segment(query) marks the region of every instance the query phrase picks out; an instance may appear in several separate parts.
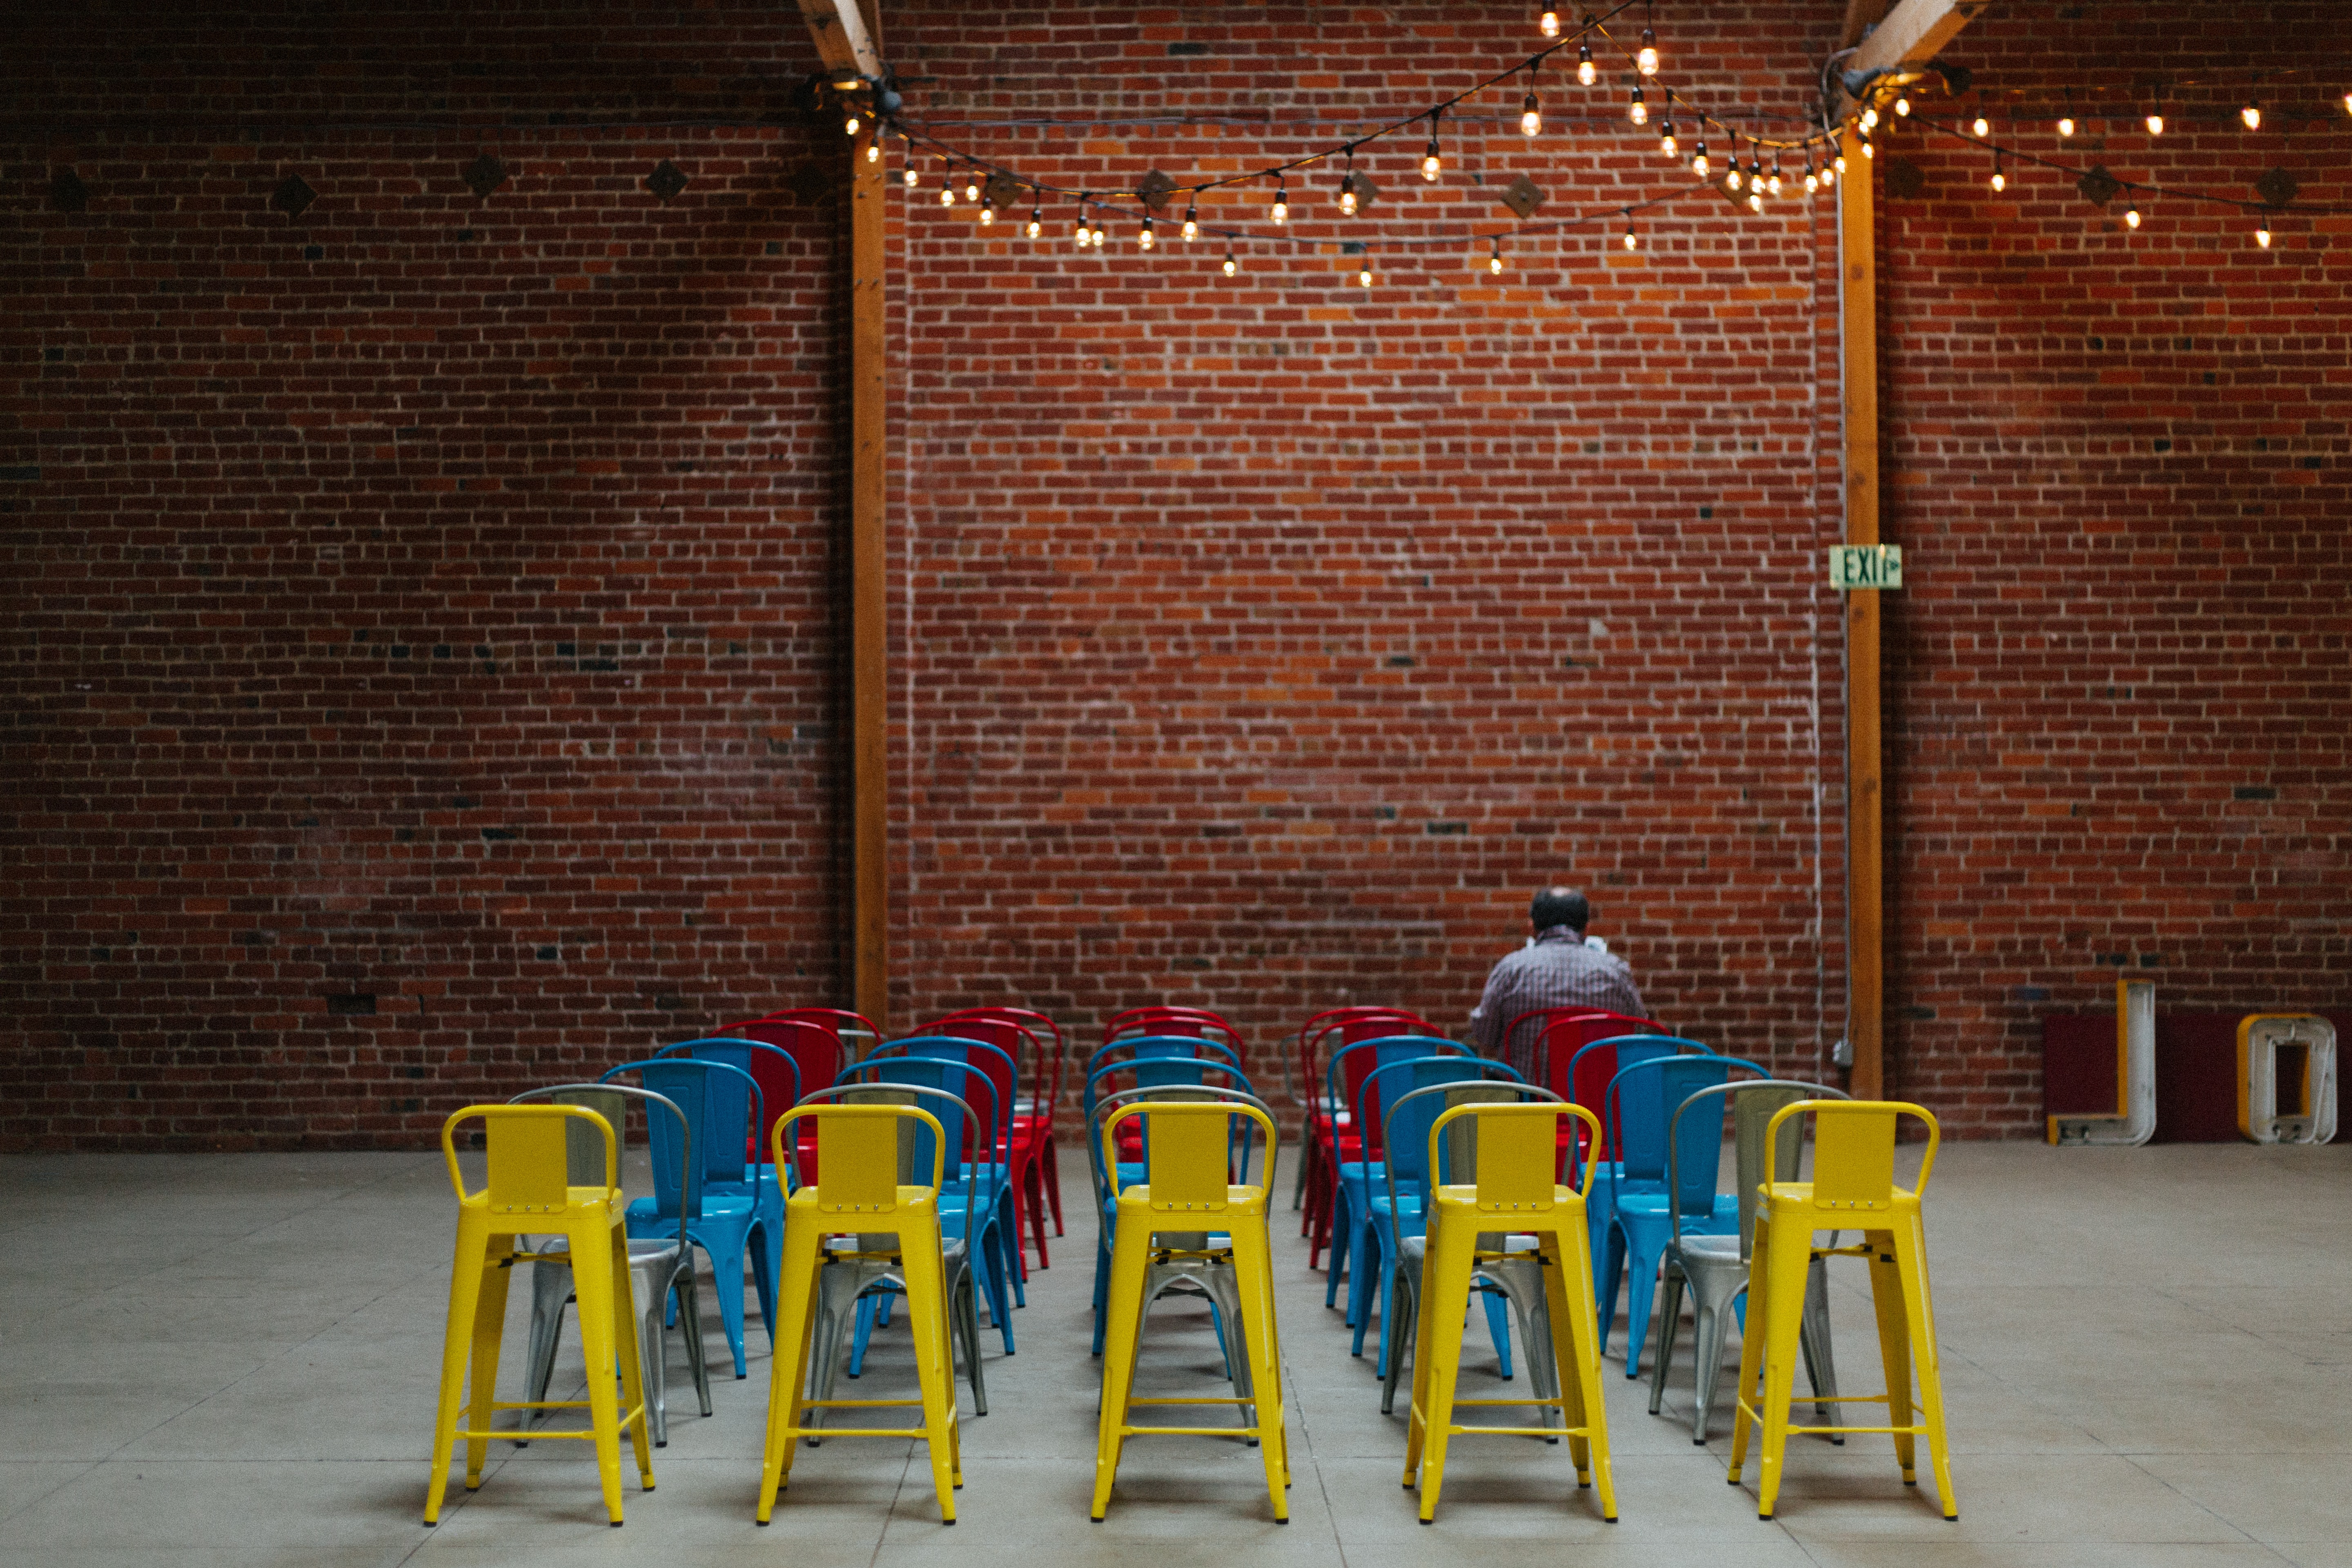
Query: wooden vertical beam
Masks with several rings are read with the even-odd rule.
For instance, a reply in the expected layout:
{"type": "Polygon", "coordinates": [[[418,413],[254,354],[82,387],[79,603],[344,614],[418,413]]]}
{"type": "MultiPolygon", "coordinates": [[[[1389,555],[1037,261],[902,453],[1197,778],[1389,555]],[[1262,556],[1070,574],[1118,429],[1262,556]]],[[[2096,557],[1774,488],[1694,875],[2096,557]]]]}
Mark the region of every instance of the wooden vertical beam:
{"type": "Polygon", "coordinates": [[[888,1030],[888,940],[887,520],[886,206],[885,164],[865,155],[879,131],[878,126],[852,140],[850,214],[852,277],[851,327],[851,581],[852,957],[854,1008],[888,1030]]]}
{"type": "MultiPolygon", "coordinates": [[[[1850,1090],[1859,1099],[1879,1099],[1883,1090],[1884,974],[1880,609],[1878,590],[1854,590],[1844,593],[1846,617],[1847,800],[1850,1090]]],[[[1849,127],[1840,138],[1849,172],[1839,181],[1839,247],[1846,544],[1877,544],[1879,538],[1879,447],[1873,163],[1862,156],[1858,136],[1849,127]]]]}

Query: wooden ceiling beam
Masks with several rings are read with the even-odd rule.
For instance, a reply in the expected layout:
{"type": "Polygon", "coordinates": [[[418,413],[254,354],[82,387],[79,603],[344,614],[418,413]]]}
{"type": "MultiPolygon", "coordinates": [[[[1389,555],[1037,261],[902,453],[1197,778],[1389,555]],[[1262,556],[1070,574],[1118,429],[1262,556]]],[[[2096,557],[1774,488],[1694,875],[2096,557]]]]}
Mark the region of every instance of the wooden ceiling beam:
{"type": "MultiPolygon", "coordinates": [[[[1990,0],[1898,0],[1862,41],[1853,55],[1841,63],[1841,75],[1851,76],[1880,72],[1896,74],[1923,68],[1955,37],[1990,5],[1990,0]]],[[[1845,25],[1853,34],[1859,17],[1875,5],[1877,0],[1849,0],[1845,25]]],[[[1844,106],[1843,93],[1832,114],[1842,118],[1844,106]]]]}
{"type": "Polygon", "coordinates": [[[799,0],[802,13],[811,31],[826,70],[838,76],[855,76],[871,80],[880,79],[884,68],[873,32],[869,29],[856,0],[799,0]]]}

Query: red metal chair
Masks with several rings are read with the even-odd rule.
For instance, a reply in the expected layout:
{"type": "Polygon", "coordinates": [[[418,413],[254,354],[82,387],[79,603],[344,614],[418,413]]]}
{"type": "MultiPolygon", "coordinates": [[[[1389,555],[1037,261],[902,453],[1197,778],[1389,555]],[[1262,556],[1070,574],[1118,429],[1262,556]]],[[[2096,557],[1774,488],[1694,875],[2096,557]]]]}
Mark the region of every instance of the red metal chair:
{"type": "Polygon", "coordinates": [[[1310,1267],[1316,1267],[1330,1239],[1339,1165],[1360,1157],[1360,1143],[1347,1108],[1370,1062],[1348,1065],[1355,1081],[1342,1086],[1339,1101],[1327,1104],[1319,1051],[1390,1035],[1441,1033],[1417,1015],[1396,1007],[1358,1005],[1327,1010],[1311,1017],[1298,1032],[1297,1063],[1300,1078],[1287,1081],[1291,1097],[1304,1109],[1303,1146],[1298,1198],[1304,1209],[1300,1233],[1310,1236],[1310,1267]]]}
{"type": "MultiPolygon", "coordinates": [[[[841,1037],[845,1055],[843,1066],[849,1065],[881,1042],[883,1037],[878,1026],[862,1015],[850,1010],[828,1007],[809,1006],[782,1009],[766,1016],[772,1018],[814,1023],[833,1030],[841,1037]],[[852,1037],[863,1037],[863,1046],[852,1044],[852,1037]]],[[[811,1081],[806,1087],[811,1090],[823,1086],[811,1081]]]]}
{"type": "MultiPolygon", "coordinates": [[[[1601,1116],[1606,1087],[1617,1070],[1617,1052],[1613,1047],[1590,1052],[1577,1062],[1577,1053],[1591,1043],[1621,1036],[1644,1034],[1672,1034],[1666,1026],[1651,1020],[1595,1009],[1554,1011],[1562,1014],[1546,1026],[1536,1045],[1533,1080],[1601,1116]]],[[[1570,1146],[1568,1139],[1590,1136],[1575,1119],[1562,1119],[1560,1148],[1564,1157],[1570,1146]]],[[[1590,1156],[1601,1160],[1610,1159],[1604,1137],[1603,1147],[1590,1156]]]]}
{"type": "Polygon", "coordinates": [[[1233,1047],[1243,1072],[1248,1072],[1248,1048],[1243,1034],[1221,1016],[1208,1009],[1180,1005],[1153,1005],[1129,1009],[1113,1016],[1104,1027],[1101,1044],[1108,1045],[1125,1036],[1133,1034],[1207,1036],[1212,1031],[1233,1047]]]}
{"type": "MultiPolygon", "coordinates": [[[[830,1087],[848,1058],[840,1037],[832,1026],[782,1014],[726,1026],[719,1034],[771,1044],[788,1053],[798,1071],[801,1094],[830,1087]]],[[[754,1053],[751,1068],[769,1108],[770,1129],[763,1129],[756,1148],[748,1159],[755,1163],[766,1147],[766,1134],[795,1102],[788,1079],[772,1059],[754,1053]]],[[[802,1129],[800,1180],[810,1180],[816,1154],[814,1119],[804,1119],[796,1125],[802,1129]]]]}

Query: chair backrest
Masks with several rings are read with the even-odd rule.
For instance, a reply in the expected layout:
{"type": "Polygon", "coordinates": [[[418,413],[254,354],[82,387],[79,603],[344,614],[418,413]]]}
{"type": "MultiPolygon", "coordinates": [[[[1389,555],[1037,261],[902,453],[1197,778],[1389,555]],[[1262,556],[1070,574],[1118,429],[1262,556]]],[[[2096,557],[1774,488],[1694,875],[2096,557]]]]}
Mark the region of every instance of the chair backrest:
{"type": "MultiPolygon", "coordinates": [[[[1604,1097],[1602,1117],[1616,1161],[1615,1174],[1628,1182],[1667,1182],[1678,1205],[1700,1201],[1702,1184],[1706,1202],[1711,1205],[1720,1152],[1719,1135],[1700,1156],[1696,1142],[1668,1182],[1672,1110],[1699,1089],[1726,1081],[1730,1066],[1741,1067],[1759,1078],[1769,1076],[1755,1065],[1699,1051],[1687,1054],[1660,1051],[1621,1065],[1604,1097]]],[[[1644,1039],[1651,1048],[1669,1043],[1671,1037],[1644,1039]]]]}
{"type": "Polygon", "coordinates": [[[657,1057],[685,1055],[699,1059],[724,1062],[743,1070],[758,1088],[764,1117],[745,1153],[746,1162],[756,1162],[766,1146],[773,1121],[801,1098],[804,1082],[798,1061],[782,1047],[761,1040],[740,1037],[726,1036],[706,1037],[663,1047],[657,1057]]]}
{"type": "MultiPolygon", "coordinates": [[[[850,1010],[827,1007],[799,1007],[782,1009],[765,1016],[766,1020],[784,1022],[795,1021],[814,1023],[835,1032],[845,1062],[856,1059],[883,1038],[879,1027],[862,1015],[850,1010]]],[[[803,1083],[817,1084],[824,1081],[804,1071],[803,1083]]]]}
{"type": "Polygon", "coordinates": [[[1767,1125],[1766,1139],[1776,1142],[1788,1121],[1809,1114],[1813,1118],[1814,1170],[1811,1194],[1816,1209],[1853,1212],[1854,1228],[1865,1228],[1868,1215],[1891,1209],[1894,1196],[1893,1162],[1898,1120],[1908,1115],[1927,1124],[1927,1144],[1912,1194],[1925,1193],[1940,1140],[1940,1126],[1928,1110],[1912,1102],[1804,1100],[1780,1108],[1767,1125]]]}
{"type": "MultiPolygon", "coordinates": [[[[1108,1201],[1121,1188],[1120,1165],[1116,1160],[1118,1139],[1109,1140],[1113,1163],[1106,1166],[1103,1125],[1120,1107],[1141,1100],[1181,1102],[1239,1101],[1264,1105],[1264,1101],[1245,1088],[1230,1085],[1137,1086],[1103,1094],[1096,1102],[1087,1118],[1087,1139],[1098,1201],[1108,1201]]],[[[1233,1136],[1228,1154],[1233,1182],[1246,1182],[1257,1129],[1254,1124],[1228,1127],[1233,1136]]],[[[1139,1141],[1146,1146],[1148,1169],[1148,1126],[1137,1129],[1139,1141]]],[[[1278,1151],[1270,1146],[1267,1158],[1271,1163],[1278,1151]]]]}
{"type": "Polygon", "coordinates": [[[885,1049],[845,1069],[838,1087],[887,1084],[925,1089],[952,1096],[982,1109],[984,1120],[969,1126],[959,1121],[944,1157],[950,1164],[983,1164],[992,1171],[998,1163],[997,1152],[1009,1124],[1003,1106],[997,1099],[996,1078],[983,1067],[949,1056],[896,1052],[885,1049]]]}
{"type": "Polygon", "coordinates": [[[1047,1111],[1059,1103],[1068,1052],[1061,1030],[1047,1015],[1034,1009],[1005,1005],[992,1005],[961,1009],[949,1015],[922,1032],[977,1037],[1007,1050],[1019,1062],[1025,1058],[1028,1089],[1035,1103],[1047,1111]],[[1002,1026],[1021,1033],[1008,1039],[1003,1027],[993,1031],[974,1031],[965,1026],[974,1021],[1002,1026]]]}
{"type": "Polygon", "coordinates": [[[1798,1181],[1801,1173],[1803,1145],[1801,1122],[1784,1126],[1776,1147],[1766,1144],[1766,1129],[1780,1109],[1801,1099],[1849,1100],[1850,1096],[1842,1089],[1803,1080],[1769,1079],[1727,1085],[1726,1091],[1732,1097],[1736,1178],[1740,1216],[1740,1253],[1744,1261],[1750,1257],[1759,1188],[1769,1183],[1798,1181]]]}
{"type": "MultiPolygon", "coordinates": [[[[1559,1205],[1558,1126],[1560,1117],[1572,1117],[1595,1139],[1599,1130],[1594,1113],[1537,1086],[1525,1086],[1517,1103],[1470,1102],[1448,1107],[1433,1119],[1427,1159],[1441,1173],[1444,1185],[1473,1185],[1475,1209],[1498,1215],[1548,1212],[1559,1205]],[[1471,1122],[1470,1137],[1454,1131],[1464,1121],[1471,1122]]],[[[1587,1166],[1584,1189],[1589,1193],[1595,1166],[1587,1166]]]]}
{"type": "Polygon", "coordinates": [[[1140,1119],[1144,1133],[1149,1206],[1154,1214],[1207,1215],[1228,1209],[1236,1183],[1232,1182],[1234,1119],[1245,1118],[1264,1133],[1268,1152],[1263,1181],[1246,1189],[1260,1193],[1273,1185],[1279,1135],[1269,1108],[1253,1096],[1225,1095],[1206,1089],[1187,1091],[1186,1100],[1141,1099],[1127,1101],[1103,1118],[1100,1142],[1106,1164],[1116,1165],[1116,1134],[1121,1122],[1140,1119]]]}
{"type": "Polygon", "coordinates": [[[1216,1087],[1255,1095],[1255,1091],[1246,1076],[1232,1063],[1207,1057],[1150,1057],[1106,1062],[1090,1072],[1082,1091],[1082,1110],[1090,1120],[1098,1102],[1110,1089],[1105,1086],[1122,1074],[1130,1078],[1134,1088],[1216,1087]]]}
{"type": "MultiPolygon", "coordinates": [[[[961,1141],[981,1137],[983,1125],[969,1103],[954,1094],[927,1086],[891,1083],[876,1086],[845,1084],[814,1090],[802,1103],[802,1108],[879,1107],[929,1108],[931,1118],[898,1117],[888,1146],[895,1155],[895,1185],[919,1186],[923,1173],[929,1172],[932,1184],[946,1190],[948,1153],[944,1127],[950,1121],[961,1127],[961,1141]]],[[[845,1121],[839,1124],[837,1142],[853,1150],[853,1169],[845,1172],[829,1200],[821,1186],[816,1201],[820,1207],[869,1202],[880,1186],[885,1144],[872,1128],[845,1121]]],[[[961,1168],[965,1200],[961,1208],[940,1217],[947,1234],[967,1237],[973,1219],[971,1165],[961,1168]]],[[[784,1137],[787,1118],[779,1120],[771,1152],[785,1161],[796,1157],[799,1136],[784,1137]]],[[[816,1120],[817,1172],[824,1173],[826,1119],[819,1115],[816,1120]]]]}
{"type": "Polygon", "coordinates": [[[1102,1038],[1105,1046],[1131,1035],[1183,1036],[1217,1038],[1229,1047],[1238,1065],[1247,1070],[1247,1043],[1240,1031],[1223,1016],[1208,1009],[1177,1005],[1154,1005],[1127,1009],[1106,1022],[1102,1038]]]}
{"type": "MultiPolygon", "coordinates": [[[[543,1101],[577,1106],[595,1112],[613,1130],[617,1149],[626,1149],[626,1110],[632,1100],[643,1102],[648,1122],[663,1112],[673,1121],[679,1150],[677,1179],[681,1189],[690,1181],[691,1129],[681,1108],[663,1095],[632,1086],[609,1083],[577,1082],[535,1088],[509,1098],[509,1105],[543,1101]]],[[[593,1186],[604,1183],[604,1139],[592,1123],[580,1118],[567,1121],[567,1179],[572,1186],[593,1186]]],[[[617,1170],[611,1184],[620,1186],[617,1170]]]]}
{"type": "MultiPolygon", "coordinates": [[[[966,1063],[984,1072],[992,1084],[998,1138],[1010,1138],[1014,1105],[1021,1093],[1023,1076],[1013,1051],[974,1035],[926,1033],[904,1037],[877,1047],[866,1060],[901,1056],[917,1056],[966,1063]]],[[[957,1027],[991,1028],[985,1019],[957,1027]]]]}
{"type": "MultiPolygon", "coordinates": [[[[1237,1054],[1224,1042],[1192,1035],[1154,1035],[1129,1037],[1108,1042],[1091,1054],[1085,1066],[1085,1078],[1091,1082],[1103,1068],[1155,1058],[1174,1062],[1218,1060],[1238,1071],[1244,1070],[1237,1054]]],[[[1166,1081],[1183,1081],[1177,1078],[1166,1081]]]]}
{"type": "Polygon", "coordinates": [[[648,1121],[657,1215],[666,1219],[700,1220],[704,1187],[711,1181],[740,1183],[744,1177],[744,1142],[756,1117],[764,1121],[764,1103],[758,1087],[747,1072],[726,1062],[677,1055],[623,1064],[601,1074],[600,1082],[635,1072],[645,1089],[670,1100],[685,1115],[683,1130],[665,1119],[648,1121]],[[683,1163],[690,1177],[683,1189],[677,1184],[674,1172],[683,1163]],[[674,1143],[683,1133],[692,1160],[674,1143]]]}
{"type": "MultiPolygon", "coordinates": [[[[1630,1036],[1665,1035],[1671,1032],[1653,1021],[1591,1008],[1549,1009],[1537,1016],[1544,1019],[1532,1047],[1530,1081],[1539,1081],[1566,1097],[1576,1100],[1578,1086],[1571,1068],[1587,1045],[1630,1036]]],[[[1613,1050],[1594,1053],[1587,1071],[1590,1089],[1595,1099],[1587,1108],[1599,1110],[1599,1098],[1617,1066],[1613,1050]]]]}
{"type": "Polygon", "coordinates": [[[1451,1039],[1432,1035],[1378,1034],[1346,1043],[1332,1054],[1325,1068],[1324,1093],[1329,1102],[1341,1110],[1353,1110],[1365,1078],[1375,1069],[1400,1061],[1428,1057],[1468,1054],[1467,1049],[1451,1039]]]}
{"type": "MultiPolygon", "coordinates": [[[[1573,1087],[1568,1098],[1597,1113],[1604,1129],[1604,1145],[1593,1157],[1612,1162],[1621,1158],[1607,1110],[1607,1089],[1622,1068],[1640,1061],[1685,1053],[1714,1054],[1703,1045],[1675,1037],[1661,1036],[1613,1036],[1584,1045],[1572,1057],[1569,1076],[1573,1087]],[[1605,1075],[1598,1070],[1603,1062],[1609,1065],[1605,1075]]],[[[1664,1160],[1663,1142],[1655,1152],[1655,1162],[1664,1160]]],[[[1662,1100],[1654,1109],[1661,1116],[1665,1109],[1662,1100]]]]}
{"type": "Polygon", "coordinates": [[[1391,1108],[1400,1098],[1420,1089],[1496,1079],[1513,1083],[1525,1081],[1507,1063],[1469,1055],[1404,1058],[1373,1068],[1363,1077],[1351,1109],[1363,1138],[1362,1152],[1364,1161],[1405,1162],[1401,1174],[1414,1182],[1420,1178],[1421,1143],[1425,1137],[1427,1121],[1439,1108],[1426,1100],[1397,1133],[1402,1143],[1389,1141],[1391,1108]]]}
{"type": "Polygon", "coordinates": [[[1318,1013],[1300,1027],[1296,1037],[1296,1055],[1299,1077],[1292,1079],[1290,1058],[1285,1058],[1286,1089],[1295,1101],[1311,1111],[1316,1109],[1303,1097],[1319,1092],[1326,1076],[1317,1064],[1318,1054],[1360,1040],[1398,1033],[1438,1034],[1433,1026],[1407,1010],[1389,1006],[1352,1005],[1318,1013]]]}
{"type": "MultiPolygon", "coordinates": [[[[729,1026],[724,1035],[761,1043],[782,1049],[792,1058],[797,1072],[797,1089],[802,1093],[831,1084],[852,1057],[840,1032],[824,1023],[803,1018],[769,1016],[729,1026]]],[[[776,1092],[755,1064],[752,1069],[769,1096],[772,1110],[779,1117],[782,1108],[776,1105],[776,1092]]]]}
{"type": "MultiPolygon", "coordinates": [[[[896,1212],[902,1185],[939,1192],[942,1188],[948,1138],[940,1120],[927,1110],[854,1086],[835,1086],[817,1092],[780,1118],[772,1136],[773,1152],[781,1159],[785,1143],[798,1142],[786,1134],[802,1120],[814,1120],[817,1129],[818,1169],[806,1188],[820,1215],[870,1216],[896,1212]],[[848,1096],[866,1095],[863,1103],[842,1103],[848,1096]],[[928,1172],[929,1182],[908,1181],[928,1172]],[[916,1144],[928,1141],[928,1151],[917,1151],[916,1144]],[[928,1161],[914,1157],[928,1152],[928,1161]]],[[[923,1086],[894,1086],[907,1094],[921,1095],[923,1086]]],[[[950,1101],[957,1097],[932,1090],[950,1101]]]]}
{"type": "Polygon", "coordinates": [[[592,1184],[617,1191],[619,1179],[618,1142],[613,1124],[592,1109],[562,1104],[477,1105],[461,1108],[444,1121],[442,1142],[449,1175],[461,1202],[469,1197],[457,1157],[455,1130],[467,1120],[482,1121],[488,1168],[484,1194],[490,1214],[507,1216],[562,1215],[571,1202],[570,1122],[577,1120],[594,1129],[603,1147],[603,1164],[592,1184]]]}
{"type": "MultiPolygon", "coordinates": [[[[1496,1079],[1480,1074],[1444,1077],[1386,1095],[1387,1110],[1381,1124],[1381,1142],[1387,1157],[1382,1163],[1393,1215],[1403,1214],[1397,1202],[1401,1176],[1414,1190],[1426,1215],[1433,1187],[1450,1181],[1473,1181],[1475,1168],[1475,1122],[1456,1121],[1443,1144],[1432,1143],[1428,1132],[1441,1112],[1456,1105],[1477,1103],[1517,1103],[1528,1097],[1553,1101],[1559,1097],[1517,1079],[1515,1070],[1509,1079],[1496,1079]],[[1436,1152],[1437,1164],[1431,1164],[1432,1150],[1436,1152]]],[[[1426,1061],[1401,1064],[1393,1070],[1418,1078],[1423,1068],[1446,1069],[1464,1058],[1433,1058],[1426,1061]]]]}

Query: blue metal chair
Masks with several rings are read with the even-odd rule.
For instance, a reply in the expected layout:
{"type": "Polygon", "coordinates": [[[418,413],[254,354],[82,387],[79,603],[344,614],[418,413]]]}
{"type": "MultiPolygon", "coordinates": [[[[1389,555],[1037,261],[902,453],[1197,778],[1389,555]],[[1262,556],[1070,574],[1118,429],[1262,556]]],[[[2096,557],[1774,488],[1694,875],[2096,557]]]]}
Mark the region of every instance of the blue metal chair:
{"type": "MultiPolygon", "coordinates": [[[[788,1051],[771,1044],[736,1037],[709,1037],[665,1047],[656,1054],[661,1059],[682,1056],[719,1062],[738,1069],[751,1080],[761,1114],[739,1179],[710,1177],[709,1194],[719,1196],[749,1192],[755,1197],[765,1233],[771,1238],[782,1237],[783,1220],[783,1202],[792,1186],[789,1171],[781,1173],[763,1160],[768,1135],[775,1121],[800,1100],[803,1089],[797,1063],[788,1051]]],[[[716,1092],[743,1099],[743,1086],[729,1079],[716,1092]]],[[[781,1246],[772,1241],[772,1249],[781,1262],[781,1246]]]]}
{"type": "Polygon", "coordinates": [[[969,1065],[985,1072],[991,1085],[992,1124],[997,1131],[992,1161],[998,1190],[991,1204],[1011,1208],[1004,1228],[1005,1244],[1010,1250],[1009,1276],[1014,1306],[1025,1306],[1025,1268],[1018,1223],[1020,1204],[1013,1186],[1017,1162],[1014,1131],[1016,1108],[1024,1100],[1018,1062],[1010,1051],[985,1039],[950,1035],[905,1037],[876,1047],[859,1063],[904,1057],[919,1057],[969,1065]]]}
{"type": "MultiPolygon", "coordinates": [[[[1384,1305],[1392,1299],[1401,1238],[1424,1235],[1427,1145],[1430,1126],[1446,1105],[1439,1096],[1412,1098],[1415,1090],[1487,1080],[1520,1085],[1525,1080],[1505,1062],[1473,1056],[1440,1056],[1397,1060],[1366,1074],[1352,1108],[1357,1127],[1382,1127],[1380,1189],[1362,1177],[1349,1200],[1351,1211],[1363,1216],[1355,1245],[1357,1266],[1349,1280],[1350,1354],[1360,1356],[1372,1303],[1384,1304],[1375,1370],[1384,1377],[1392,1351],[1392,1324],[1384,1305]]],[[[1507,1309],[1500,1298],[1487,1295],[1488,1321],[1505,1379],[1513,1376],[1507,1309]]]]}
{"type": "Polygon", "coordinates": [[[601,1074],[600,1082],[635,1073],[644,1088],[676,1103],[687,1117],[683,1130],[665,1117],[648,1122],[655,1194],[631,1202],[624,1215],[630,1238],[686,1238],[702,1248],[713,1264],[714,1289],[739,1380],[746,1377],[743,1278],[748,1252],[761,1312],[773,1349],[776,1268],[781,1254],[781,1226],[769,1230],[755,1192],[741,1183],[743,1139],[755,1116],[765,1118],[758,1087],[746,1072],[722,1062],[672,1056],[624,1064],[601,1074]],[[691,1153],[689,1183],[681,1190],[676,1173],[685,1157],[677,1145],[682,1131],[691,1153]]]}
{"type": "Polygon", "coordinates": [[[1608,1290],[1601,1329],[1604,1340],[1613,1320],[1616,1271],[1622,1265],[1626,1275],[1628,1332],[1626,1377],[1638,1376],[1659,1265],[1678,1227],[1685,1236],[1738,1235],[1738,1199],[1717,1189],[1722,1139],[1699,1137],[1673,1138],[1673,1111],[1699,1090],[1724,1085],[1734,1068],[1769,1078],[1763,1068],[1741,1059],[1708,1055],[1676,1055],[1622,1065],[1607,1090],[1604,1121],[1612,1143],[1623,1155],[1618,1190],[1612,1194],[1612,1238],[1606,1263],[1608,1290]]]}
{"type": "MultiPolygon", "coordinates": [[[[1326,1065],[1325,1103],[1346,1110],[1368,1073],[1400,1061],[1439,1056],[1468,1054],[1461,1044],[1442,1037],[1399,1035],[1355,1041],[1332,1053],[1326,1065]]],[[[1355,1121],[1364,1159],[1339,1163],[1332,1198],[1331,1249],[1327,1267],[1326,1308],[1336,1305],[1339,1284],[1349,1267],[1350,1247],[1362,1223],[1363,1208],[1360,1200],[1351,1201],[1351,1192],[1368,1191],[1370,1184],[1382,1180],[1381,1162],[1370,1158],[1376,1140],[1371,1130],[1355,1121]]],[[[1351,1284],[1349,1310],[1342,1321],[1352,1327],[1360,1318],[1360,1293],[1351,1284]]]]}

